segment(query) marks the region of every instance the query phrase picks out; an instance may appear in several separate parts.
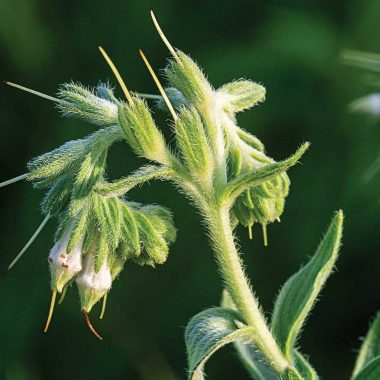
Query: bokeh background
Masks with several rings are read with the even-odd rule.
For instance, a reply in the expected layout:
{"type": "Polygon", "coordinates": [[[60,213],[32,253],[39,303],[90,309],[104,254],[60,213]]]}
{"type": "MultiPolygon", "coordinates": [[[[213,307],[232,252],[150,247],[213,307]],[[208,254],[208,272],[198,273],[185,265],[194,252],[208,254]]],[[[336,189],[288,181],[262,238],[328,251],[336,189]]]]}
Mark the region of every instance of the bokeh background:
{"type": "MultiPolygon", "coordinates": [[[[342,208],[346,213],[343,250],[337,268],[307,324],[299,344],[324,379],[348,379],[360,341],[380,304],[380,202],[380,175],[367,182],[362,177],[379,153],[380,127],[374,120],[347,112],[347,103],[370,91],[364,72],[343,65],[338,56],[342,48],[352,48],[380,52],[380,2],[367,0],[308,1],[240,0],[198,1],[98,0],[86,1],[0,0],[0,55],[1,79],[16,82],[50,94],[56,93],[58,84],[72,80],[93,86],[100,80],[115,81],[97,50],[97,45],[103,45],[117,64],[131,89],[156,93],[154,85],[137,53],[143,47],[155,70],[164,67],[168,53],[155,31],[148,12],[153,8],[171,43],[191,54],[202,66],[215,86],[240,77],[251,78],[267,86],[267,102],[239,117],[240,124],[264,141],[270,154],[277,159],[287,157],[303,141],[311,141],[312,146],[300,165],[290,171],[292,185],[282,222],[268,227],[270,247],[264,249],[259,228],[254,229],[254,240],[249,242],[247,230],[238,229],[247,270],[268,317],[279,287],[315,250],[334,210],[342,208]]],[[[167,263],[156,270],[129,265],[111,291],[104,321],[98,320],[99,307],[92,314],[93,323],[105,339],[100,343],[87,330],[82,317],[75,288],[71,289],[63,305],[57,307],[51,327],[47,334],[42,333],[50,297],[47,257],[56,223],[51,222],[12,272],[0,280],[0,378],[8,380],[86,379],[176,380],[185,378],[186,357],[183,339],[184,328],[189,319],[200,310],[219,303],[221,285],[199,216],[183,197],[166,183],[153,183],[130,193],[132,200],[161,203],[173,210],[179,233],[167,263]]],[[[0,85],[0,180],[24,173],[26,161],[71,139],[84,136],[95,129],[85,123],[61,118],[50,102],[0,85]]],[[[0,236],[1,246],[0,264],[5,268],[41,222],[39,203],[43,194],[33,190],[29,183],[21,182],[1,190],[0,236]]],[[[210,379],[248,379],[231,346],[215,354],[206,367],[210,379]]],[[[123,143],[112,148],[108,176],[115,178],[127,174],[140,164],[123,143]]],[[[166,116],[157,111],[157,118],[163,122],[166,116]]]]}

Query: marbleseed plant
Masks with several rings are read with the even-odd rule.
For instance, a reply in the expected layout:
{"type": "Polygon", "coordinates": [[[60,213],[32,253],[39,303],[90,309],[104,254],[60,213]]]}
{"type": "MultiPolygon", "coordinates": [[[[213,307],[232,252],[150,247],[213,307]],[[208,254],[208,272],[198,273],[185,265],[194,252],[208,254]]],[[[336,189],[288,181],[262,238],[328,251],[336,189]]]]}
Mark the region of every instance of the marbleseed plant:
{"type": "MultiPolygon", "coordinates": [[[[317,373],[300,350],[297,342],[301,329],[323,286],[334,268],[341,242],[343,218],[342,210],[335,214],[323,239],[311,260],[286,282],[277,297],[270,322],[266,320],[247,278],[236,243],[235,230],[238,224],[248,227],[250,236],[254,223],[262,226],[266,245],[266,225],[280,220],[291,183],[286,171],[296,164],[310,144],[304,143],[290,158],[278,162],[268,156],[261,140],[237,125],[236,113],[255,107],[265,99],[265,87],[248,80],[238,80],[214,89],[199,67],[190,57],[170,45],[152,13],[153,22],[172,56],[164,72],[169,85],[163,88],[142,51],[141,56],[159,89],[160,95],[130,93],[105,50],[99,48],[114,73],[126,97],[126,101],[117,98],[109,84],[100,83],[93,90],[75,82],[61,85],[55,98],[13,83],[7,84],[54,101],[63,116],[85,120],[99,128],[84,139],[71,141],[30,161],[25,174],[4,182],[1,187],[23,179],[47,191],[40,207],[46,218],[24,248],[8,267],[12,268],[41,231],[49,219],[55,218],[58,222],[54,245],[48,256],[51,278],[52,298],[45,333],[51,320],[57,293],[61,294],[61,302],[68,288],[75,282],[78,289],[81,307],[90,330],[101,339],[91,324],[88,314],[96,303],[103,299],[102,316],[104,312],[106,298],[113,282],[126,265],[132,262],[153,267],[166,261],[170,244],[177,238],[171,212],[160,205],[143,205],[128,199],[128,191],[150,180],[168,180],[190,199],[203,217],[224,288],[221,306],[205,310],[193,317],[186,328],[185,337],[188,356],[188,379],[203,380],[205,362],[222,346],[233,343],[250,377],[255,380],[318,379],[317,373]],[[107,181],[106,166],[108,151],[116,141],[125,141],[136,155],[150,162],[124,178],[111,182],[107,181]],[[155,123],[146,100],[153,99],[157,107],[169,112],[172,119],[169,125],[175,138],[175,145],[169,144],[155,123]]],[[[380,319],[378,315],[360,350],[352,379],[378,380],[380,376],[380,319]]]]}

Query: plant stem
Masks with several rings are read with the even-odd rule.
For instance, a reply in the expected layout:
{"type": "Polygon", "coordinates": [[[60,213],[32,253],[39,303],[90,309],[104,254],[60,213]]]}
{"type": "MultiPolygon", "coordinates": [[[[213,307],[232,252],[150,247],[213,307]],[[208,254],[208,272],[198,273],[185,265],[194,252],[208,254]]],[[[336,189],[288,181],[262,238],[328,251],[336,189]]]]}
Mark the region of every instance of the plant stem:
{"type": "Polygon", "coordinates": [[[268,327],[264,317],[261,312],[258,302],[251,289],[243,269],[239,254],[236,248],[230,221],[229,207],[216,203],[209,206],[208,215],[210,222],[210,236],[214,247],[219,270],[223,278],[225,285],[242,316],[248,325],[254,327],[254,333],[252,339],[256,346],[267,358],[269,362],[279,373],[283,372],[286,368],[291,366],[284,357],[268,327]]]}

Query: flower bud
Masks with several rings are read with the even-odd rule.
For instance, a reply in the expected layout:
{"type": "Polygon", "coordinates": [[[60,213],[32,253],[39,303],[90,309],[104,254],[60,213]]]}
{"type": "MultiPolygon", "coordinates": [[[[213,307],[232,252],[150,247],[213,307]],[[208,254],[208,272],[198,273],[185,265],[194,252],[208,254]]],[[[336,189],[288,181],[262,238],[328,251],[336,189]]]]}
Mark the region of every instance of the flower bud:
{"type": "Polygon", "coordinates": [[[164,137],[156,126],[148,107],[144,101],[138,98],[133,98],[133,106],[127,105],[126,104],[119,106],[118,112],[119,122],[121,127],[124,132],[127,141],[136,154],[138,155],[159,163],[166,164],[170,163],[168,152],[164,137]]]}
{"type": "Polygon", "coordinates": [[[61,293],[64,287],[82,268],[82,252],[83,238],[81,238],[74,248],[68,254],[67,248],[73,229],[73,225],[71,225],[53,247],[50,252],[48,259],[50,265],[51,281],[51,288],[61,293]]]}
{"type": "Polygon", "coordinates": [[[165,70],[165,73],[171,85],[177,89],[184,97],[189,104],[191,104],[197,108],[202,107],[205,105],[209,105],[211,100],[213,99],[213,89],[207,80],[204,74],[197,64],[188,56],[181,51],[176,51],[179,61],[171,60],[165,70]]]}
{"type": "MultiPolygon", "coordinates": [[[[290,181],[286,173],[281,173],[275,177],[242,193],[236,201],[233,208],[234,215],[241,224],[250,229],[254,223],[262,224],[263,228],[268,224],[278,220],[283,212],[285,201],[289,191],[290,181]]],[[[230,130],[230,142],[229,146],[230,156],[230,165],[232,174],[236,176],[246,173],[253,172],[266,165],[274,163],[274,160],[267,156],[263,151],[263,146],[259,144],[259,140],[253,137],[248,139],[251,135],[235,126],[235,130],[230,130]]]]}
{"type": "Polygon", "coordinates": [[[107,259],[103,261],[102,265],[98,271],[95,270],[95,261],[94,252],[90,250],[85,257],[84,268],[76,278],[76,283],[78,287],[82,311],[90,312],[93,306],[111,289],[112,279],[111,271],[107,259]]]}
{"type": "Polygon", "coordinates": [[[62,102],[58,103],[58,107],[64,116],[69,117],[75,117],[86,121],[96,125],[105,126],[114,125],[118,123],[118,114],[117,105],[110,101],[112,89],[108,88],[107,91],[107,98],[101,97],[106,93],[104,86],[106,85],[101,85],[98,90],[90,90],[79,84],[72,83],[68,83],[61,86],[58,95],[62,102]]]}

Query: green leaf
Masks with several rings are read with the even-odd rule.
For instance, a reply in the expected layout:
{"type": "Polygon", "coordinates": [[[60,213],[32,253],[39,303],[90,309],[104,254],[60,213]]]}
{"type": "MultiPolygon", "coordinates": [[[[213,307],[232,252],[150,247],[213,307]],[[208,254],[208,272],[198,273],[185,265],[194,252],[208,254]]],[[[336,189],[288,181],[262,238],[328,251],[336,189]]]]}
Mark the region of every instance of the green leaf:
{"type": "Polygon", "coordinates": [[[380,356],[377,356],[377,357],[368,362],[353,378],[352,380],[379,380],[380,378],[380,356]]]}
{"type": "Polygon", "coordinates": [[[258,84],[248,80],[237,80],[227,84],[222,87],[218,90],[218,93],[222,94],[225,105],[226,110],[233,113],[236,113],[252,107],[258,103],[265,100],[265,93],[266,91],[264,87],[258,84]]]}
{"type": "Polygon", "coordinates": [[[314,369],[302,354],[296,350],[295,349],[294,354],[295,365],[298,370],[305,380],[318,380],[319,377],[314,369]]]}
{"type": "Polygon", "coordinates": [[[229,182],[226,188],[225,192],[225,196],[229,199],[233,199],[237,198],[240,194],[249,189],[255,187],[276,176],[281,173],[286,171],[290,168],[295,165],[309,147],[310,143],[304,143],[289,159],[267,165],[260,168],[251,172],[247,172],[237,177],[229,182]]]}
{"type": "Polygon", "coordinates": [[[216,307],[205,310],[192,318],[186,328],[185,337],[188,358],[189,374],[189,380],[204,380],[204,375],[203,370],[206,362],[217,350],[229,343],[237,341],[247,342],[253,331],[252,327],[246,327],[243,323],[241,318],[237,312],[231,309],[216,307]]]}
{"type": "Polygon", "coordinates": [[[371,326],[363,342],[358,355],[353,373],[353,376],[357,375],[362,368],[370,361],[374,358],[380,355],[380,311],[371,325],[371,326]]]}
{"type": "Polygon", "coordinates": [[[340,210],[334,217],[325,236],[319,246],[317,251],[309,263],[287,281],[281,290],[275,304],[272,320],[272,331],[280,346],[288,360],[292,361],[294,346],[298,335],[322,288],[332,271],[337,258],[342,235],[343,219],[343,214],[340,210]]]}
{"type": "Polygon", "coordinates": [[[127,177],[110,183],[106,182],[101,182],[96,185],[94,190],[98,193],[104,196],[110,197],[111,196],[120,196],[125,194],[137,185],[141,185],[143,183],[154,179],[163,180],[171,178],[173,175],[173,170],[165,166],[145,165],[140,168],[127,177]]]}
{"type": "MultiPolygon", "coordinates": [[[[248,372],[250,376],[253,380],[278,380],[278,377],[274,371],[269,365],[266,360],[260,352],[252,345],[245,344],[237,341],[234,345],[238,353],[240,359],[243,364],[248,372]]],[[[236,306],[233,301],[228,291],[224,288],[222,295],[221,306],[224,308],[231,309],[238,313],[236,306]]]]}
{"type": "Polygon", "coordinates": [[[273,369],[267,364],[265,359],[256,348],[251,345],[246,344],[239,342],[235,342],[234,345],[239,355],[241,361],[247,370],[252,380],[278,380],[277,376],[273,369]]]}

